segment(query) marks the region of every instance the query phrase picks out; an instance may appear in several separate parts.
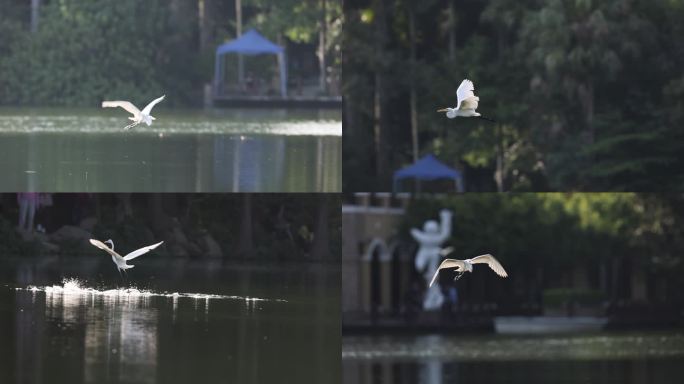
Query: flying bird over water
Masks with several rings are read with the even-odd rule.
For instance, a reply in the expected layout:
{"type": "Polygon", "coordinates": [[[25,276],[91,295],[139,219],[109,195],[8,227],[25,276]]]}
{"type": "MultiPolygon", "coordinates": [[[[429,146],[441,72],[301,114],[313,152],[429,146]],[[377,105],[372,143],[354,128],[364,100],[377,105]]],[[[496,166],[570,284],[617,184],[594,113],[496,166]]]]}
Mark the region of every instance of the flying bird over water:
{"type": "Polygon", "coordinates": [[[126,269],[134,268],[134,265],[128,265],[126,262],[140,256],[154,249],[163,243],[163,241],[152,245],[141,248],[130,253],[125,256],[120,255],[114,251],[114,244],[111,239],[104,242],[94,239],[90,239],[90,243],[95,246],[105,251],[111,255],[112,259],[121,275],[121,270],[126,271],[126,269]],[[109,246],[106,244],[107,242],[109,246]]]}
{"type": "MultiPolygon", "coordinates": [[[[465,272],[473,272],[473,264],[487,264],[495,273],[501,277],[507,277],[508,275],[501,264],[490,254],[485,254],[473,258],[464,260],[450,259],[444,259],[436,271],[429,285],[430,286],[434,283],[441,269],[449,269],[454,268],[458,274],[456,280],[460,278],[465,272]]],[[[451,252],[449,247],[441,252],[443,255],[445,251],[451,252]]]]}
{"type": "Polygon", "coordinates": [[[141,111],[130,102],[128,101],[102,101],[102,108],[115,107],[121,107],[133,115],[128,118],[134,122],[123,129],[127,130],[143,122],[149,127],[156,118],[150,115],[151,111],[154,106],[165,98],[165,94],[151,102],[141,111]]]}
{"type": "Polygon", "coordinates": [[[447,108],[440,109],[436,112],[446,112],[446,116],[450,119],[458,117],[478,117],[487,121],[496,122],[493,120],[485,117],[476,111],[477,107],[478,107],[479,97],[474,95],[474,86],[471,80],[464,79],[456,91],[457,99],[457,106],[454,108],[447,107],[447,108]]]}

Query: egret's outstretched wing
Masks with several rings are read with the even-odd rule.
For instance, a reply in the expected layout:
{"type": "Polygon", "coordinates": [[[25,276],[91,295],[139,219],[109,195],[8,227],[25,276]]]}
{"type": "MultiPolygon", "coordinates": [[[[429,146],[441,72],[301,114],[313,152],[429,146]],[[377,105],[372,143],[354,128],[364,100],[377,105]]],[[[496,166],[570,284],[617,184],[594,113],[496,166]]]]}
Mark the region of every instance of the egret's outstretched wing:
{"type": "Polygon", "coordinates": [[[140,110],[131,103],[127,101],[104,101],[102,102],[102,106],[103,108],[112,107],[120,107],[132,114],[137,118],[140,114],[140,110]]]}
{"type": "Polygon", "coordinates": [[[471,80],[465,79],[461,83],[456,92],[457,98],[457,104],[456,108],[459,109],[461,108],[461,103],[465,100],[470,99],[475,97],[474,92],[474,86],[471,80]]]}
{"type": "Polygon", "coordinates": [[[460,110],[476,110],[478,106],[479,98],[480,97],[475,96],[464,99],[460,103],[460,110]]]}
{"type": "Polygon", "coordinates": [[[502,277],[506,277],[508,276],[502,265],[490,254],[484,254],[486,255],[481,255],[474,258],[470,260],[472,264],[477,264],[481,263],[488,264],[491,269],[498,275],[502,277]]]}
{"type": "Polygon", "coordinates": [[[149,246],[147,246],[139,249],[130,253],[125,256],[124,255],[124,260],[128,261],[144,254],[154,249],[163,243],[163,241],[160,242],[149,246]]]}
{"type": "Polygon", "coordinates": [[[89,239],[90,243],[98,248],[99,248],[107,252],[111,255],[118,258],[122,257],[101,241],[94,239],[89,239]]]}
{"type": "Polygon", "coordinates": [[[440,265],[433,276],[433,277],[429,285],[431,287],[439,274],[440,269],[453,268],[458,268],[458,270],[462,270],[465,268],[465,264],[462,260],[450,259],[445,259],[440,265]]]}
{"type": "Polygon", "coordinates": [[[154,106],[165,98],[165,95],[162,96],[154,100],[147,105],[142,111],[143,114],[145,114],[149,115],[151,111],[151,110],[154,106]]]}

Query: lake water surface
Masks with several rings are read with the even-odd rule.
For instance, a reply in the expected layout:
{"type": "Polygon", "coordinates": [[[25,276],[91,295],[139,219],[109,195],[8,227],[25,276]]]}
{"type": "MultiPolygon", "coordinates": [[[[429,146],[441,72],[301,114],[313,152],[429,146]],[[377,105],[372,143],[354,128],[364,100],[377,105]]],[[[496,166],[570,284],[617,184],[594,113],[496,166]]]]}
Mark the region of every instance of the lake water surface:
{"type": "Polygon", "coordinates": [[[635,384],[679,382],[684,375],[684,330],[679,331],[613,332],[579,335],[522,336],[511,337],[490,335],[452,335],[352,337],[347,335],[343,339],[343,383],[377,384],[500,383],[522,384],[563,383],[631,383],[635,384]]]}
{"type": "Polygon", "coordinates": [[[322,383],[340,383],[339,267],[330,264],[265,262],[257,264],[244,263],[224,265],[220,262],[205,262],[182,260],[140,262],[122,279],[108,257],[71,260],[0,261],[0,377],[0,383],[322,383]]]}
{"type": "Polygon", "coordinates": [[[0,109],[0,171],[4,177],[0,184],[0,191],[105,192],[336,192],[341,190],[341,115],[340,111],[298,110],[159,110],[152,126],[140,125],[128,131],[122,130],[128,121],[124,110],[77,109],[0,109]]]}

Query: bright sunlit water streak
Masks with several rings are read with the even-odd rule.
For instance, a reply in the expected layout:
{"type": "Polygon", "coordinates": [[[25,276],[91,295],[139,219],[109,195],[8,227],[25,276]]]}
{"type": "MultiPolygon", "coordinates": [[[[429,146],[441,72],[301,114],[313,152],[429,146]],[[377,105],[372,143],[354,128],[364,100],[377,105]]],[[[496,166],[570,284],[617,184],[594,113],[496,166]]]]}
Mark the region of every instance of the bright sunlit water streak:
{"type": "MultiPolygon", "coordinates": [[[[157,120],[153,126],[147,127],[136,127],[125,134],[149,133],[160,134],[240,134],[300,136],[342,136],[342,121],[330,120],[252,120],[214,119],[210,118],[205,120],[183,120],[171,119],[167,121],[157,120]]],[[[42,116],[0,115],[0,132],[7,133],[45,132],[56,133],[124,133],[123,127],[126,123],[125,119],[101,116],[72,116],[54,115],[42,116]]]]}
{"type": "Polygon", "coordinates": [[[29,286],[25,288],[15,288],[18,290],[36,292],[43,292],[50,296],[55,294],[60,295],[72,295],[115,298],[138,298],[161,297],[173,298],[174,307],[176,307],[178,298],[191,298],[197,300],[205,300],[206,308],[208,308],[209,299],[215,300],[219,299],[242,300],[246,302],[288,302],[283,299],[271,299],[243,296],[229,295],[207,294],[201,293],[157,292],[141,289],[134,287],[111,289],[98,289],[85,286],[83,282],[77,279],[71,278],[63,279],[62,285],[42,286],[29,286]]]}

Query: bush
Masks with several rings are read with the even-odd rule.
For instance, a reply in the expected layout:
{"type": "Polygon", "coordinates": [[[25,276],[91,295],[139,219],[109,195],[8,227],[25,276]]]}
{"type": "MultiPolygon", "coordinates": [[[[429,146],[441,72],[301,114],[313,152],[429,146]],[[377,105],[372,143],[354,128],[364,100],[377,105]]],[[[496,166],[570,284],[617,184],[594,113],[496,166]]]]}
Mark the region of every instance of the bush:
{"type": "Polygon", "coordinates": [[[40,245],[35,241],[24,241],[17,233],[13,224],[9,221],[2,217],[0,217],[0,255],[21,256],[34,256],[40,253],[40,245]]]}
{"type": "MultiPolygon", "coordinates": [[[[0,104],[27,105],[94,106],[104,99],[124,99],[140,104],[166,93],[172,103],[192,103],[201,92],[197,76],[199,65],[195,55],[187,55],[192,48],[192,30],[186,27],[174,25],[167,2],[158,0],[141,2],[96,0],[81,2],[63,0],[46,3],[41,9],[40,27],[36,33],[12,33],[13,41],[0,47],[0,104]]],[[[3,20],[0,24],[0,33],[17,31],[16,25],[3,20]]]]}

